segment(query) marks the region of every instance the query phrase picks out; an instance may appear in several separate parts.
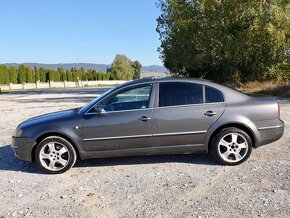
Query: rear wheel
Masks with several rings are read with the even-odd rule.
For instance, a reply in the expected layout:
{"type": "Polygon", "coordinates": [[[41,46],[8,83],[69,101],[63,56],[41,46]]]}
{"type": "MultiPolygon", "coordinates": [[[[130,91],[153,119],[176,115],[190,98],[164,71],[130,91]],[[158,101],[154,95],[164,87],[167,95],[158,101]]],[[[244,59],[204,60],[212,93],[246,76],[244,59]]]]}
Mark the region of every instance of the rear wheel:
{"type": "Polygon", "coordinates": [[[37,147],[36,150],[35,155],[35,159],[39,167],[46,172],[49,173],[53,174],[62,173],[68,170],[75,164],[77,155],[75,150],[71,143],[62,137],[52,136],[53,137],[48,137],[41,141],[37,147]]]}
{"type": "Polygon", "coordinates": [[[240,129],[232,127],[228,128],[223,129],[216,134],[211,141],[210,150],[214,157],[220,162],[226,165],[237,165],[247,160],[251,154],[252,148],[252,143],[251,139],[247,133],[240,129]]]}

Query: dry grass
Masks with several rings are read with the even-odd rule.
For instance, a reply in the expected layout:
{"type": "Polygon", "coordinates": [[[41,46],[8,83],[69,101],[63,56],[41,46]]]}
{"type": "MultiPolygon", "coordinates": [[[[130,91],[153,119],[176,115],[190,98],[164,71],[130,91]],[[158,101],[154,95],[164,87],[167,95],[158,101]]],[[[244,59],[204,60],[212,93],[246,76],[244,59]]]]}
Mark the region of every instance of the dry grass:
{"type": "Polygon", "coordinates": [[[241,86],[242,87],[237,88],[238,90],[249,94],[251,95],[260,96],[273,96],[286,98],[290,98],[290,83],[288,82],[283,83],[279,83],[271,81],[262,82],[256,81],[252,81],[254,82],[248,82],[248,83],[241,86]]]}

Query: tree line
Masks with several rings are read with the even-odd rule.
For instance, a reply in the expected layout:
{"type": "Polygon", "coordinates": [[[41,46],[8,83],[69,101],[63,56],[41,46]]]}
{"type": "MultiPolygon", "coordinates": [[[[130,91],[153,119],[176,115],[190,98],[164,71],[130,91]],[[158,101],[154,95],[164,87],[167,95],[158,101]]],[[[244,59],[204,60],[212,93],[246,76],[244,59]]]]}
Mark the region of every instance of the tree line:
{"type": "Polygon", "coordinates": [[[105,73],[92,69],[85,70],[84,68],[77,69],[76,67],[73,67],[69,70],[64,70],[64,68],[60,67],[55,70],[51,69],[38,68],[37,66],[32,67],[21,64],[17,66],[12,66],[0,65],[0,84],[7,84],[11,83],[15,84],[20,83],[29,83],[54,81],[54,82],[65,81],[71,81],[75,82],[79,80],[85,81],[106,80],[129,80],[136,79],[140,78],[141,70],[142,65],[137,61],[132,61],[124,55],[117,55],[111,67],[105,73]]]}
{"type": "Polygon", "coordinates": [[[36,67],[37,66],[32,67],[21,64],[17,68],[16,66],[12,66],[0,65],[0,84],[4,84],[15,83],[13,84],[22,83],[34,83],[38,81],[41,82],[56,81],[54,82],[65,81],[71,81],[75,82],[79,80],[85,80],[83,81],[92,80],[109,80],[113,79],[110,72],[105,73],[98,71],[90,69],[86,70],[83,68],[78,69],[75,67],[71,68],[71,70],[65,70],[61,67],[57,68],[57,70],[40,68],[36,67]]]}
{"type": "Polygon", "coordinates": [[[161,11],[161,15],[157,19],[158,23],[157,30],[160,36],[161,44],[159,48],[160,56],[164,63],[165,67],[169,69],[172,74],[184,76],[197,77],[205,76],[205,78],[221,82],[234,83],[238,84],[254,80],[264,81],[266,80],[285,81],[290,80],[290,0],[273,0],[269,1],[261,0],[202,0],[159,0],[158,5],[161,11]]]}

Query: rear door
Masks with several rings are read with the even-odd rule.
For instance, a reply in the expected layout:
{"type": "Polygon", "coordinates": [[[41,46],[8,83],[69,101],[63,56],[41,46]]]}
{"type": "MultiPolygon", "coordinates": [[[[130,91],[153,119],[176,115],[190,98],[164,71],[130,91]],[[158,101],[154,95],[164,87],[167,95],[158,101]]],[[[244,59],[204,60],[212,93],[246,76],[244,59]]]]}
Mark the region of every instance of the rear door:
{"type": "MultiPolygon", "coordinates": [[[[212,98],[214,102],[210,102],[211,99],[207,100],[205,92],[207,86],[200,84],[181,81],[183,82],[160,82],[157,96],[157,104],[153,112],[153,116],[155,124],[153,130],[153,136],[154,144],[158,147],[176,145],[193,145],[202,146],[204,142],[204,137],[210,127],[222,114],[225,108],[222,95],[218,90],[216,90],[220,97],[212,98]]],[[[211,94],[215,95],[216,93],[211,94]]]]}

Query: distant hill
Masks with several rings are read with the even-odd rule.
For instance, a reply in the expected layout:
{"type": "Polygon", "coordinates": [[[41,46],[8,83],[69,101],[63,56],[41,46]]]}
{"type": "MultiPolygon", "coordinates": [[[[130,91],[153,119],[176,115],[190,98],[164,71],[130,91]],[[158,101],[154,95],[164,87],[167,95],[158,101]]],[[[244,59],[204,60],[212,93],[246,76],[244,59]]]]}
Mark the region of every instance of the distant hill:
{"type": "MultiPolygon", "coordinates": [[[[87,70],[88,69],[94,69],[99,71],[106,72],[110,65],[104,64],[84,63],[67,63],[53,64],[33,63],[23,63],[23,64],[28,66],[33,67],[35,66],[39,68],[40,67],[52,69],[57,69],[58,67],[62,67],[66,70],[69,70],[73,67],[81,68],[82,67],[87,70]]],[[[152,65],[148,66],[143,66],[142,68],[142,72],[158,73],[161,72],[168,72],[168,71],[165,67],[158,65],[152,65]]],[[[20,64],[18,63],[6,63],[3,65],[9,66],[14,65],[12,66],[17,66],[20,64]]]]}
{"type": "Polygon", "coordinates": [[[168,72],[167,68],[163,67],[165,66],[155,65],[151,65],[149,66],[143,66],[142,69],[143,72],[168,72]]]}

